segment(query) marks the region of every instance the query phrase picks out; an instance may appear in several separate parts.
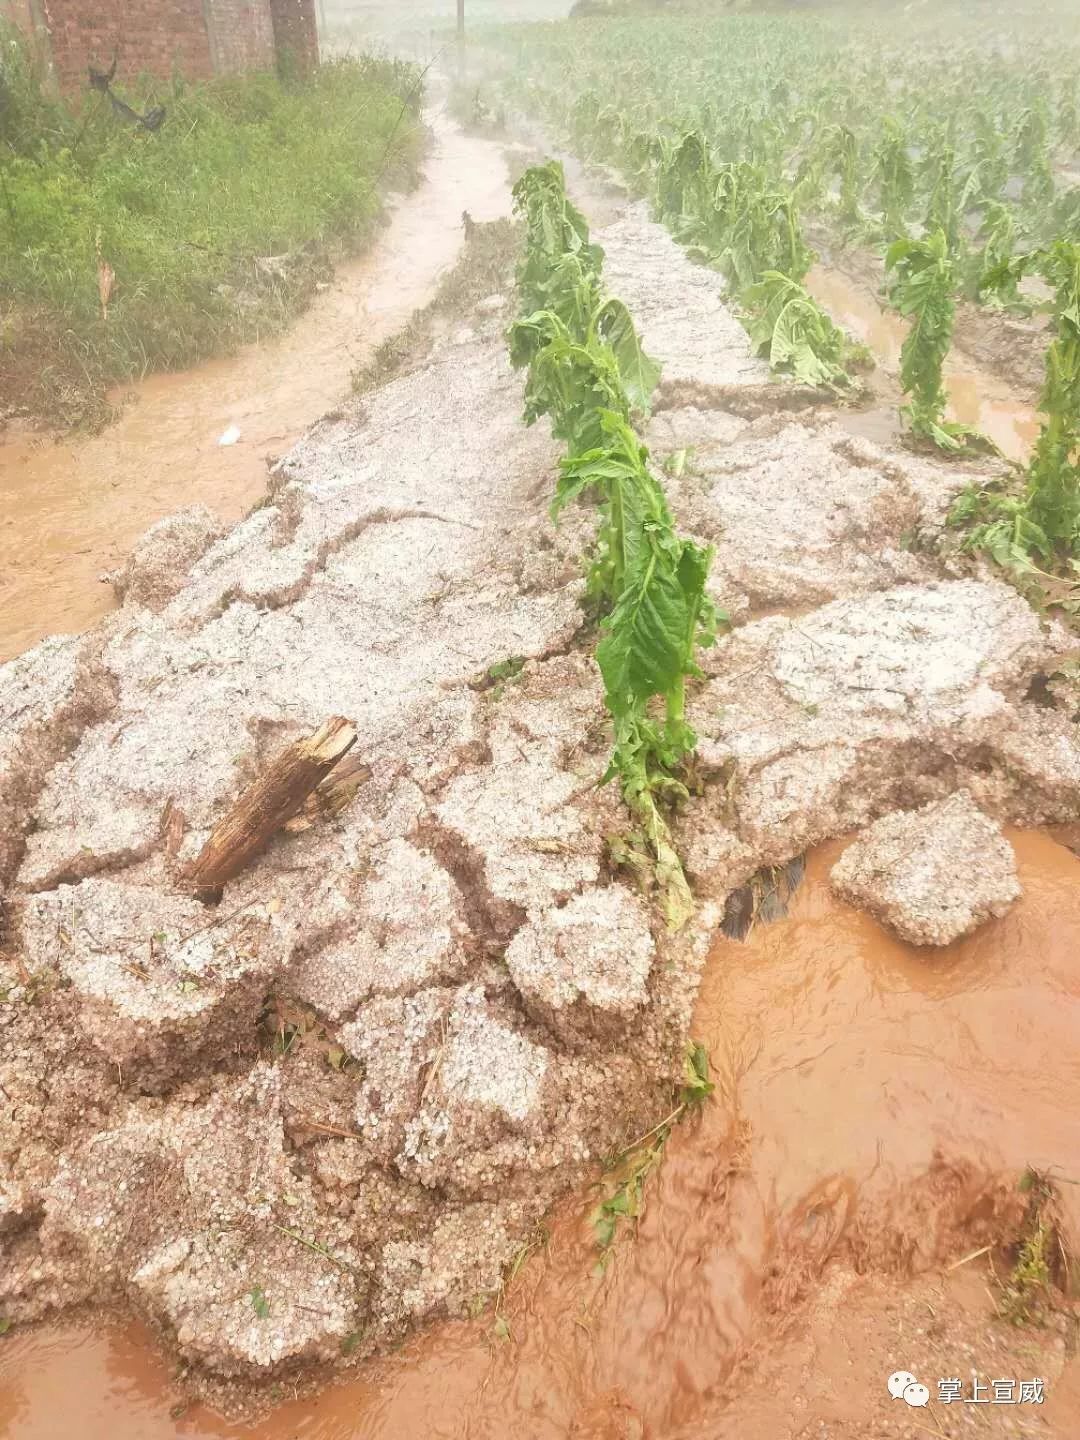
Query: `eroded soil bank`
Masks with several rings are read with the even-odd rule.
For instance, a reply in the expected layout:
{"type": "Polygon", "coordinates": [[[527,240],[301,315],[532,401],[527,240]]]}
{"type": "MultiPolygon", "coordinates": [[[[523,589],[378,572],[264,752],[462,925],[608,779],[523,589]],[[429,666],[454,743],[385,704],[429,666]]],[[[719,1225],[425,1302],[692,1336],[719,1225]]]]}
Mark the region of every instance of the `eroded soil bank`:
{"type": "Polygon", "coordinates": [[[1047,1398],[1043,1407],[979,1407],[979,1434],[1073,1436],[1080,1411],[1080,1371],[1064,1321],[1018,1329],[993,1318],[1011,1257],[997,1248],[952,1271],[948,1266],[1009,1233],[1023,1200],[1008,1179],[1033,1164],[1063,1175],[1080,1148],[1075,1040],[1080,1014],[1074,955],[1080,940],[1080,861],[1045,836],[1013,831],[1025,896],[1008,917],[932,956],[890,940],[875,923],[831,897],[826,876],[845,841],[815,851],[786,919],[753,929],[746,945],[719,940],[704,974],[692,1030],[709,1046],[721,1084],[702,1116],[674,1132],[636,1240],[619,1241],[606,1275],[597,1279],[587,1194],[564,1204],[498,1304],[511,1338],[496,1335],[494,1315],[443,1325],[367,1375],[310,1401],[292,1402],[255,1427],[226,1426],[201,1407],[170,1413],[182,1396],[137,1329],[71,1330],[9,1339],[0,1355],[0,1421],[9,1440],[49,1440],[71,1425],[70,1394],[80,1395],[79,1432],[88,1439],[396,1440],[401,1435],[618,1439],[704,1434],[774,1440],[797,1436],[904,1437],[968,1435],[971,1410],[936,1403],[939,1376],[1044,1378],[1047,1398]],[[932,1410],[910,1412],[889,1397],[884,1380],[899,1367],[930,1381],[932,1410]]]}
{"type": "Polygon", "coordinates": [[[266,492],[267,469],[309,425],[348,392],[351,374],[433,294],[440,277],[456,259],[463,240],[462,211],[483,222],[509,213],[509,189],[499,146],[462,133],[436,108],[425,116],[433,132],[424,181],[395,204],[389,224],[366,256],[346,263],[286,335],[184,373],[154,375],[110,395],[119,417],[97,437],[60,439],[12,430],[0,441],[4,517],[0,523],[0,659],[8,658],[51,633],[84,630],[114,607],[112,591],[99,577],[122,562],[146,527],[183,505],[202,502],[228,523],[234,523],[266,492]],[[238,443],[222,448],[218,440],[231,425],[240,430],[238,443]]]}
{"type": "MultiPolygon", "coordinates": [[[[730,895],[756,875],[891,812],[966,790],[993,818],[1030,827],[1075,821],[1080,805],[1080,742],[1075,691],[1054,674],[1076,642],[975,562],[945,562],[935,546],[953,496],[986,467],[936,462],[852,435],[818,395],[768,381],[712,272],[695,266],[638,204],[601,229],[607,287],[627,303],[664,372],[647,436],[657,464],[679,454],[667,487],[681,526],[716,545],[711,585],[735,628],[707,657],[688,709],[700,737],[697,793],[675,828],[700,908],[688,932],[673,938],[605,841],[628,822],[604,775],[610,739],[581,598],[593,516],[582,508],[553,530],[547,511],[558,447],[520,422],[521,384],[505,358],[508,292],[488,295],[412,369],[309,431],[275,470],[267,503],[223,536],[198,512],[160,528],[135,552],[125,606],[82,640],[52,640],[0,670],[0,865],[7,890],[0,1082],[0,1314],[19,1329],[82,1303],[107,1305],[152,1325],[190,1393],[235,1412],[384,1354],[422,1325],[488,1307],[551,1204],[665,1112],[689,1032],[712,1044],[721,1089],[696,1130],[677,1130],[639,1238],[590,1296],[607,1320],[578,1312],[593,1241],[568,1211],[537,1267],[536,1368],[525,1336],[496,1348],[524,1435],[680,1435],[724,1400],[802,1420],[780,1389],[737,1391],[742,1356],[807,1388],[813,1349],[758,1350],[834,1262],[821,1304],[843,1312],[842,1335],[901,1323],[916,1347],[881,1369],[930,1367],[952,1334],[917,1333],[921,1301],[941,1311],[939,1266],[1016,1237],[1023,1167],[1067,1165],[1076,1152],[1075,969],[1048,940],[1008,942],[1011,927],[1072,915],[1072,857],[1038,837],[1021,839],[1026,906],[948,954],[919,959],[825,897],[821,857],[789,920],[708,955],[730,895]],[[278,840],[207,908],[179,880],[235,793],[283,746],[335,712],[355,722],[368,775],[348,807],[278,840]]],[[[444,1327],[391,1362],[372,1414],[430,1405],[432,1433],[457,1434],[447,1400],[488,1373],[491,1308],[480,1331],[444,1327]]],[[[986,1322],[964,1268],[947,1283],[945,1312],[976,1367],[1051,1377],[1054,1354],[978,1353],[986,1322]]],[[[474,1434],[505,1433],[491,1383],[477,1396],[474,1434]]],[[[341,1429],[333,1391],[295,1427],[330,1416],[325,1434],[396,1433],[341,1429]]],[[[865,1435],[855,1410],[831,1434],[865,1435]]]]}

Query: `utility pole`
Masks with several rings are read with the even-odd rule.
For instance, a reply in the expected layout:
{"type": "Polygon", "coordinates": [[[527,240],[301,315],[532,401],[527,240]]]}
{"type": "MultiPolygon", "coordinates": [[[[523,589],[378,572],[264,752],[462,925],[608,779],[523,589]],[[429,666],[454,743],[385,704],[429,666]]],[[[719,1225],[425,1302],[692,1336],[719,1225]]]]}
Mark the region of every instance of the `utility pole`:
{"type": "Polygon", "coordinates": [[[457,63],[459,83],[464,83],[465,75],[465,0],[457,0],[457,63]]]}

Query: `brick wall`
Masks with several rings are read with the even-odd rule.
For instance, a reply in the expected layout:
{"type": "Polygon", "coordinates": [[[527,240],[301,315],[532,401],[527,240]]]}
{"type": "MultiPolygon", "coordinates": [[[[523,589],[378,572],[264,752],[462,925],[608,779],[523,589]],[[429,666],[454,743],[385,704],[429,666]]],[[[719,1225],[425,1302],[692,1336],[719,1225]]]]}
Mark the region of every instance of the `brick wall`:
{"type": "Polygon", "coordinates": [[[118,54],[118,77],[128,80],[144,71],[167,79],[176,69],[189,78],[204,78],[213,72],[202,0],[39,0],[51,41],[52,59],[61,88],[72,91],[84,87],[88,64],[108,70],[115,49],[118,54]]]}
{"type": "Polygon", "coordinates": [[[269,0],[276,51],[281,58],[287,55],[302,69],[308,69],[319,63],[319,40],[315,4],[317,0],[269,0]]]}
{"type": "Polygon", "coordinates": [[[144,71],[167,80],[177,70],[188,79],[201,79],[216,73],[273,68],[277,44],[286,44],[305,62],[316,62],[319,54],[314,0],[0,0],[0,16],[14,22],[47,50],[60,88],[71,93],[85,88],[88,64],[108,71],[115,49],[118,55],[117,81],[129,82],[144,71]]]}
{"type": "Polygon", "coordinates": [[[274,33],[269,0],[203,0],[213,68],[217,71],[226,73],[256,69],[272,69],[275,61],[274,33]]]}

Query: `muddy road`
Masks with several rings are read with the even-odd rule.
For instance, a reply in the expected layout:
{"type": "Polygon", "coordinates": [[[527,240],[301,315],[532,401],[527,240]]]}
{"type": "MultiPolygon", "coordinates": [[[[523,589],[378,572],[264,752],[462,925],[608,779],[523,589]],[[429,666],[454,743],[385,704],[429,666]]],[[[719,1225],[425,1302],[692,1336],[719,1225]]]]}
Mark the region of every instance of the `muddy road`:
{"type": "Polygon", "coordinates": [[[440,278],[454,264],[463,240],[462,211],[483,222],[509,213],[510,199],[501,149],[493,143],[461,134],[437,104],[425,115],[433,136],[424,179],[414,192],[395,200],[388,223],[367,255],[343,264],[303,316],[280,338],[185,372],[155,375],[111,393],[120,417],[95,438],[56,439],[38,434],[0,436],[0,470],[4,515],[0,528],[0,661],[18,653],[50,633],[83,631],[115,606],[111,588],[99,578],[119,564],[149,525],[183,505],[202,502],[228,523],[236,522],[266,491],[268,464],[287,451],[304,429],[348,394],[351,375],[433,295],[440,278]],[[233,425],[240,431],[237,444],[222,447],[218,440],[233,425]]]}
{"type": "MultiPolygon", "coordinates": [[[[1021,1326],[1001,1322],[1008,1276],[1031,1220],[1019,1181],[1030,1168],[1056,1182],[1053,1234],[1065,1257],[1078,1239],[1080,860],[1042,830],[1080,812],[1077,694],[1056,671],[1075,644],[986,568],[949,569],[933,547],[956,491],[986,468],[938,463],[851,433],[848,414],[768,379],[711,272],[693,265],[642,206],[604,199],[598,233],[609,291],[625,301],[664,372],[647,433],[678,519],[717,550],[709,585],[735,627],[707,657],[688,709],[700,737],[701,783],[675,828],[699,910],[687,933],[672,938],[604,846],[626,819],[604,775],[609,728],[580,606],[591,515],[547,516],[557,446],[520,422],[521,380],[505,358],[510,273],[393,379],[304,433],[274,472],[266,502],[223,536],[190,526],[139,552],[130,599],[81,641],[51,641],[0,671],[0,814],[8,935],[0,976],[0,1319],[0,1427],[15,1440],[58,1434],[374,1440],[397,1435],[673,1440],[700,1434],[770,1440],[1075,1435],[1080,1416],[1074,1316],[1058,1291],[1021,1326]],[[1008,830],[1024,893],[1007,914],[941,951],[914,951],[831,893],[828,872],[850,838],[878,817],[962,790],[1008,830]],[[176,883],[231,799],[279,748],[337,711],[355,720],[369,774],[346,809],[277,840],[209,909],[176,883]],[[717,1090],[699,1116],[674,1129],[636,1234],[626,1228],[602,1277],[589,1216],[603,1160],[665,1114],[688,1034],[709,1047],[717,1090]],[[804,853],[807,873],[784,915],[738,942],[718,937],[729,896],[804,853]],[[944,1377],[1043,1379],[1041,1406],[943,1406],[935,1385],[944,1377]],[[884,1382],[903,1367],[932,1387],[931,1407],[901,1411],[884,1382]]],[[[501,214],[506,196],[502,153],[449,131],[443,157],[468,156],[467,185],[447,178],[438,212],[447,254],[409,273],[423,294],[457,242],[460,212],[501,214]]]]}

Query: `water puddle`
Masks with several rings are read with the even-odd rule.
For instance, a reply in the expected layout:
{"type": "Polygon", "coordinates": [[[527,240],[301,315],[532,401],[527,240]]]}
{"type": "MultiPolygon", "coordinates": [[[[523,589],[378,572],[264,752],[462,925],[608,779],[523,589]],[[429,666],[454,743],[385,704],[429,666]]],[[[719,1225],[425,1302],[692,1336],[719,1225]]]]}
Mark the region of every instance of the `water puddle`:
{"type": "Polygon", "coordinates": [[[185,505],[203,501],[229,522],[240,518],[265,491],[267,462],[282,454],[303,430],[348,392],[352,370],[433,296],[439,277],[454,263],[463,239],[462,211],[481,222],[509,214],[510,198],[500,145],[462,133],[440,110],[426,116],[435,134],[423,184],[395,205],[390,222],[366,256],[340,266],[333,283],[282,337],[183,373],[156,374],[109,397],[124,407],[117,421],[99,436],[54,442],[38,436],[0,440],[0,661],[54,632],[81,632],[114,607],[111,587],[100,582],[101,573],[119,564],[148,525],[185,505]],[[238,444],[221,448],[218,439],[233,424],[241,431],[238,444]]]}
{"type": "Polygon", "coordinates": [[[987,1258],[947,1270],[942,1265],[975,1250],[1027,1165],[1056,1173],[1072,1234],[1080,1234],[1080,1107],[1080,972],[1080,860],[1045,834],[1012,831],[1025,895],[1006,918],[931,956],[889,939],[873,921],[833,899],[826,880],[843,842],[815,851],[786,919],[752,931],[747,944],[717,940],[701,989],[692,1032],[710,1047],[719,1088],[699,1119],[674,1131],[634,1243],[619,1244],[606,1276],[597,1279],[587,1195],[567,1202],[501,1302],[510,1338],[495,1334],[491,1317],[436,1327],[363,1375],[313,1399],[288,1400],[260,1425],[232,1427],[198,1406],[173,1417],[168,1371],[136,1327],[70,1325],[0,1340],[0,1431],[9,1440],[41,1440],[76,1432],[85,1440],[388,1440],[420,1434],[436,1440],[672,1440],[707,1435],[751,1440],[888,1435],[904,1440],[971,1434],[971,1406],[941,1406],[899,1416],[884,1381],[897,1368],[911,1369],[935,1390],[939,1376],[1042,1376],[1047,1402],[1036,1410],[983,1407],[978,1434],[1075,1436],[1080,1428],[1080,1370],[1056,1327],[1015,1329],[993,1319],[987,1258]]]}
{"type": "MultiPolygon", "coordinates": [[[[1007,458],[1025,463],[1040,431],[1035,409],[1018,401],[1006,384],[971,365],[960,351],[953,349],[946,362],[944,381],[949,400],[949,417],[981,431],[992,439],[1007,458]]],[[[901,350],[909,326],[897,313],[881,307],[865,287],[844,274],[815,265],[806,278],[806,288],[825,308],[833,320],[871,350],[880,368],[891,377],[898,376],[901,350]]]]}

